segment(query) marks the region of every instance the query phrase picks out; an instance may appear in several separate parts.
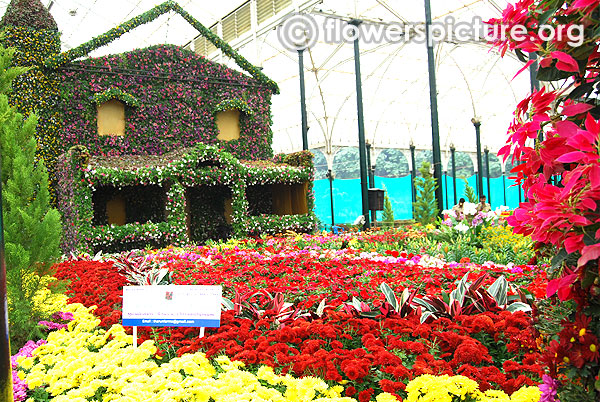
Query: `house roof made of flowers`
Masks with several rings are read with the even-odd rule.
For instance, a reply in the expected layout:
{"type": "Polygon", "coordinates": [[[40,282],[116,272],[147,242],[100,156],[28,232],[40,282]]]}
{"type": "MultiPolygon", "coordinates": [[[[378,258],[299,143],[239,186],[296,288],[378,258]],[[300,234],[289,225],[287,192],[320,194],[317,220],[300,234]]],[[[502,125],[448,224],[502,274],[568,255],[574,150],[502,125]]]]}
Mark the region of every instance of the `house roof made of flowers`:
{"type": "MultiPolygon", "coordinates": [[[[111,155],[105,156],[90,156],[88,164],[88,169],[104,168],[128,171],[134,171],[141,168],[150,168],[167,167],[169,164],[183,160],[197,149],[196,147],[189,147],[176,149],[161,155],[134,155],[128,154],[116,156],[111,155]]],[[[275,162],[271,160],[240,160],[239,163],[247,168],[258,169],[290,168],[302,171],[302,167],[293,166],[285,163],[275,162]]],[[[218,153],[227,153],[224,151],[215,151],[218,153]]],[[[215,163],[219,162],[215,157],[215,163]]]]}
{"type": "Polygon", "coordinates": [[[172,11],[178,14],[183,18],[204,37],[222,51],[227,56],[234,60],[241,69],[249,74],[255,79],[265,85],[275,94],[279,93],[279,88],[276,82],[267,77],[259,68],[253,65],[227,43],[217,35],[207,28],[187,12],[177,3],[177,2],[169,0],[145,12],[74,48],[56,55],[47,58],[44,63],[47,68],[57,68],[69,62],[86,56],[92,51],[108,44],[119,38],[126,33],[131,31],[140,26],[150,22],[156,19],[162,15],[172,11]]]}
{"type": "Polygon", "coordinates": [[[277,161],[263,161],[241,162],[231,154],[212,145],[199,144],[194,147],[188,148],[182,148],[160,155],[88,156],[87,148],[74,148],[64,155],[79,161],[79,166],[85,170],[85,175],[93,185],[118,185],[157,184],[177,178],[182,180],[189,185],[212,185],[216,184],[229,185],[240,180],[244,181],[248,185],[288,184],[303,184],[313,180],[312,166],[295,166],[277,161]]]}
{"type": "Polygon", "coordinates": [[[140,168],[149,167],[165,167],[173,162],[181,160],[195,148],[180,148],[161,155],[130,155],[130,154],[115,156],[91,156],[88,163],[88,169],[103,168],[115,169],[127,171],[134,171],[140,168]]]}

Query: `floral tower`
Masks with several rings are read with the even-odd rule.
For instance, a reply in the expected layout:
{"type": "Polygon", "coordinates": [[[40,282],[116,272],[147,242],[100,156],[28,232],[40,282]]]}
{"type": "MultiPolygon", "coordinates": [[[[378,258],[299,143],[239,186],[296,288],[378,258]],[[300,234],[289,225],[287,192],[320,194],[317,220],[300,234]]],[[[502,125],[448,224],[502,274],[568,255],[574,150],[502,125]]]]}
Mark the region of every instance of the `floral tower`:
{"type": "Polygon", "coordinates": [[[0,23],[0,27],[3,32],[3,46],[15,48],[15,56],[14,60],[16,65],[31,68],[28,72],[16,78],[13,83],[13,90],[9,98],[12,105],[16,107],[19,112],[26,116],[34,112],[38,115],[39,121],[37,129],[39,156],[43,158],[49,170],[51,182],[55,182],[54,170],[58,154],[57,141],[61,120],[54,110],[60,94],[59,85],[56,71],[44,67],[44,62],[47,58],[60,53],[60,36],[55,20],[40,0],[11,0],[0,23]]]}

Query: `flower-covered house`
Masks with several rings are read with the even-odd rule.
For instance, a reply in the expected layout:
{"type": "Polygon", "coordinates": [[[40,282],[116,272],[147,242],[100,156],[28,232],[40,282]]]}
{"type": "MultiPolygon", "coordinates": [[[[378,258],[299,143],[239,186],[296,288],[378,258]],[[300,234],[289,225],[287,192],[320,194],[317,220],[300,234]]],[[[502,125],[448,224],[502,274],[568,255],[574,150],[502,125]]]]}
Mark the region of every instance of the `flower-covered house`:
{"type": "Polygon", "coordinates": [[[38,138],[40,153],[49,168],[53,192],[63,216],[65,231],[64,250],[118,249],[197,242],[236,235],[280,232],[286,230],[309,231],[314,229],[316,220],[312,210],[312,164],[310,154],[273,157],[270,109],[271,96],[279,92],[276,84],[174,2],[168,1],[75,48],[62,53],[56,23],[39,0],[12,0],[0,24],[5,30],[4,44],[16,48],[15,63],[31,67],[29,72],[16,80],[11,101],[24,115],[34,111],[39,115],[38,138]],[[242,72],[223,66],[179,46],[161,45],[120,54],[95,58],[87,57],[89,53],[167,12],[176,12],[238,64],[242,72]]]}

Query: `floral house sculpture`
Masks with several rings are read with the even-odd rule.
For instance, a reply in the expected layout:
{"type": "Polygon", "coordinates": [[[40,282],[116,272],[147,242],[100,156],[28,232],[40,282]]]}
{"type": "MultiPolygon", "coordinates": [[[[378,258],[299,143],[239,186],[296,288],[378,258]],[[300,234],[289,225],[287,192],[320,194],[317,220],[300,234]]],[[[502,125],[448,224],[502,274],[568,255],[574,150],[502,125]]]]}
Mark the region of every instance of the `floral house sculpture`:
{"type": "Polygon", "coordinates": [[[204,240],[235,235],[292,230],[310,231],[315,227],[316,218],[312,212],[312,158],[304,154],[273,159],[270,107],[272,95],[279,92],[278,85],[174,2],[167,1],[140,15],[77,47],[61,53],[58,26],[39,0],[12,0],[1,22],[4,45],[15,48],[15,64],[31,67],[28,73],[16,79],[11,102],[25,116],[35,111],[40,117],[37,137],[41,156],[48,166],[54,200],[62,211],[65,230],[64,250],[126,248],[204,240]],[[141,25],[152,21],[166,13],[177,13],[236,63],[242,72],[208,60],[192,51],[174,45],[160,45],[116,55],[92,58],[86,55],[141,25]]]}
{"type": "Polygon", "coordinates": [[[65,233],[64,250],[109,251],[172,244],[178,245],[226,237],[287,231],[312,231],[315,227],[315,219],[312,213],[312,197],[308,196],[313,173],[312,154],[305,152],[277,157],[276,161],[240,161],[228,153],[212,146],[200,144],[194,147],[175,150],[162,155],[122,155],[118,157],[90,156],[84,147],[75,147],[60,157],[58,164],[65,178],[59,182],[60,206],[64,213],[65,233]]]}

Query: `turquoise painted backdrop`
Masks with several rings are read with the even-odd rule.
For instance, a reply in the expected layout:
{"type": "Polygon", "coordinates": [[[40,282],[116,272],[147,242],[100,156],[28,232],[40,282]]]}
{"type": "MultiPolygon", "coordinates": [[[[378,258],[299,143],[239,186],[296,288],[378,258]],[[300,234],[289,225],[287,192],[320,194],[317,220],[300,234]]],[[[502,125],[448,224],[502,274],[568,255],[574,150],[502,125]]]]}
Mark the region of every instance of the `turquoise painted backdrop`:
{"type": "MultiPolygon", "coordinates": [[[[333,191],[335,220],[335,224],[352,223],[362,213],[360,179],[335,179],[333,183],[333,191]]],[[[392,205],[395,219],[412,219],[411,177],[385,178],[375,176],[375,187],[386,189],[392,205]]],[[[519,187],[513,186],[514,181],[506,177],[490,178],[490,191],[491,205],[493,209],[505,205],[512,209],[518,208],[519,202],[519,187]]],[[[328,179],[315,180],[314,190],[315,194],[315,212],[323,224],[330,225],[331,220],[330,188],[328,179]]],[[[454,205],[453,185],[451,176],[444,176],[442,180],[442,186],[444,197],[444,206],[448,209],[454,205]]],[[[457,179],[457,198],[464,197],[465,186],[462,179],[457,179]]],[[[476,176],[471,176],[468,180],[470,186],[476,189],[476,176]]],[[[487,194],[487,178],[483,178],[484,193],[487,194]]],[[[377,212],[378,220],[381,220],[381,212],[377,212]]],[[[521,201],[525,199],[521,192],[521,201]]]]}

